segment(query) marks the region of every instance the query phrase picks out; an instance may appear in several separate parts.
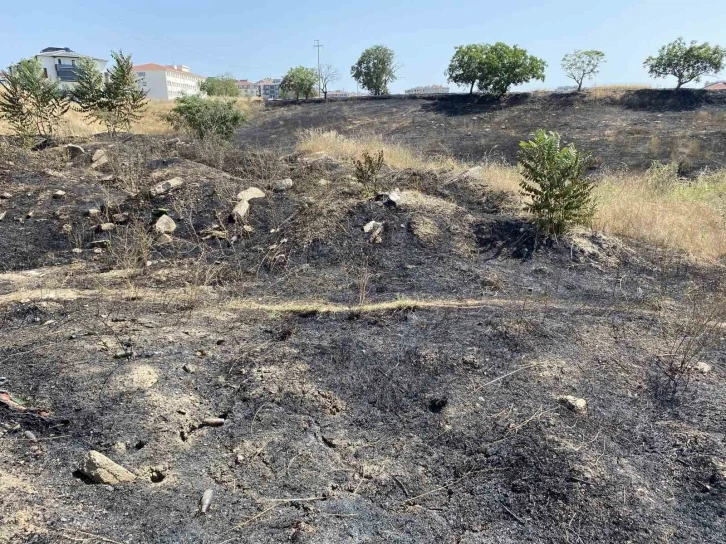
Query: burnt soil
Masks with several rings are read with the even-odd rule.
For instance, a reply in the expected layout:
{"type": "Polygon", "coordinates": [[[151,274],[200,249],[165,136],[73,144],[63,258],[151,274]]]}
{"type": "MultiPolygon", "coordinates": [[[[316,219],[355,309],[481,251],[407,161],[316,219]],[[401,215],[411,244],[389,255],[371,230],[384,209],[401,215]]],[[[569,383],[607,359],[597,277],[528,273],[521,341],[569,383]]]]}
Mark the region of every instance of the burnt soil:
{"type": "Polygon", "coordinates": [[[348,167],[329,160],[229,150],[218,155],[175,140],[132,138],[123,142],[87,142],[87,155],[104,146],[112,157],[107,172],[89,170],[87,157],[69,163],[56,148],[33,153],[5,149],[0,166],[1,212],[8,211],[0,224],[0,389],[6,389],[27,411],[0,406],[0,541],[16,543],[145,543],[394,542],[399,543],[722,542],[726,539],[725,334],[717,331],[694,357],[712,368],[694,372],[689,386],[669,395],[661,368],[671,354],[687,357],[682,340],[691,338],[710,301],[724,301],[724,268],[628,241],[583,231],[558,240],[542,239],[501,194],[489,200],[465,177],[444,173],[387,172],[387,183],[402,190],[398,207],[385,207],[348,178],[348,167]],[[89,483],[76,471],[83,453],[95,448],[138,476],[133,483],[111,486],[89,483]],[[244,223],[229,220],[238,190],[259,186],[267,197],[253,200],[244,223]],[[178,222],[171,241],[153,237],[149,231],[160,212],[178,222]],[[148,187],[173,175],[184,178],[183,188],[151,198],[148,187]],[[566,394],[587,400],[586,413],[574,413],[559,401],[566,394]],[[129,216],[108,233],[97,232],[97,225],[122,212],[129,216]],[[380,244],[362,229],[372,219],[385,225],[380,244]],[[199,513],[199,501],[207,488],[215,493],[207,515],[199,513]],[[294,188],[275,193],[273,181],[289,176],[294,188]],[[224,418],[222,427],[200,426],[207,416],[224,418]],[[101,210],[101,217],[87,217],[89,207],[101,210]]]}
{"type": "Polygon", "coordinates": [[[293,149],[300,131],[307,129],[333,130],[346,135],[376,134],[389,141],[401,143],[427,155],[450,155],[464,161],[501,160],[514,163],[521,140],[529,140],[537,129],[559,131],[565,139],[592,154],[594,166],[607,169],[646,168],[654,161],[679,163],[685,175],[707,167],[718,168],[726,166],[726,92],[651,90],[611,91],[601,98],[587,93],[514,93],[500,100],[484,96],[452,95],[425,97],[379,97],[367,99],[271,103],[240,132],[239,142],[253,147],[274,148],[287,152],[293,149]]]}

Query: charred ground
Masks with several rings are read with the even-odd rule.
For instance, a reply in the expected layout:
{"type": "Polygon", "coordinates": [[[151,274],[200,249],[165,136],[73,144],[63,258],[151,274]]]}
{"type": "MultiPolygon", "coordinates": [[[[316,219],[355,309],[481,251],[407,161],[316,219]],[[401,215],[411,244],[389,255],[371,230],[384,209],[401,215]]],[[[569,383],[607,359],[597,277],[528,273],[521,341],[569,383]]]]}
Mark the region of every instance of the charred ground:
{"type": "MultiPolygon", "coordinates": [[[[211,147],[172,139],[134,137],[125,141],[85,143],[86,154],[70,162],[60,147],[32,153],[5,147],[3,158],[0,236],[4,273],[0,274],[0,370],[6,390],[24,407],[49,411],[44,417],[1,405],[0,541],[31,543],[90,542],[156,543],[289,542],[511,543],[526,542],[721,542],[724,538],[726,472],[724,438],[724,334],[715,335],[696,355],[704,366],[674,398],[665,392],[662,365],[724,294],[724,269],[663,250],[584,231],[559,240],[542,240],[505,195],[492,194],[483,181],[459,172],[385,172],[386,184],[401,191],[396,207],[377,201],[350,177],[351,167],[322,155],[311,157],[211,147]],[[114,487],[87,483],[77,471],[80,457],[94,448],[138,475],[135,482],[114,487]],[[264,191],[243,221],[231,218],[238,192],[253,185],[264,191]],[[154,221],[165,212],[178,224],[170,240],[152,235],[154,221]],[[167,195],[151,196],[152,185],[179,176],[185,183],[167,195]],[[576,414],[559,401],[564,394],[586,399],[588,411],[576,414]],[[94,150],[106,149],[110,163],[100,171],[88,167],[94,150]],[[215,491],[209,514],[200,516],[197,504],[206,488],[215,491]],[[384,224],[380,244],[362,230],[372,220],[384,224]],[[221,428],[199,426],[210,415],[226,420],[221,428]],[[276,180],[293,179],[293,188],[275,191],[276,180]],[[100,233],[99,225],[115,221],[115,228],[100,233]]],[[[257,134],[285,122],[322,106],[313,104],[275,111],[256,122],[257,134]]],[[[434,102],[391,100],[380,107],[420,106],[434,102]]],[[[332,108],[371,107],[342,104],[332,108]]]]}

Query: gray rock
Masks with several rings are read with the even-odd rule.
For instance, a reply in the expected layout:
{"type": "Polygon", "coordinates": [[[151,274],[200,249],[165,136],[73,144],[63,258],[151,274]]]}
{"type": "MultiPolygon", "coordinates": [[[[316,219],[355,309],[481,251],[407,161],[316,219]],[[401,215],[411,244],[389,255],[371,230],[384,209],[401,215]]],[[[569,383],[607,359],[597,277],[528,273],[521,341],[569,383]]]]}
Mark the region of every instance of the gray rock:
{"type": "Polygon", "coordinates": [[[234,208],[232,214],[235,221],[244,220],[249,210],[249,201],[243,200],[238,203],[234,208]]]}
{"type": "Polygon", "coordinates": [[[250,187],[242,191],[237,195],[237,201],[248,201],[257,198],[264,198],[265,194],[262,190],[256,187],[250,187]]]}
{"type": "Polygon", "coordinates": [[[73,144],[68,144],[63,147],[66,151],[70,159],[75,159],[80,156],[85,154],[85,150],[80,146],[73,144]]]}
{"type": "Polygon", "coordinates": [[[571,395],[559,397],[559,402],[567,408],[573,412],[581,414],[587,412],[587,403],[585,399],[575,397],[571,395]]]}
{"type": "Polygon", "coordinates": [[[62,190],[58,190],[53,193],[53,198],[56,199],[61,199],[65,197],[66,196],[66,192],[62,190]]]}
{"type": "Polygon", "coordinates": [[[112,217],[113,222],[117,224],[126,224],[129,220],[129,214],[124,212],[121,213],[113,214],[112,217]]]}
{"type": "Polygon", "coordinates": [[[106,151],[103,149],[99,149],[92,155],[92,161],[91,168],[95,169],[99,169],[108,164],[109,160],[106,151]]]}
{"type": "Polygon", "coordinates": [[[101,213],[100,209],[92,208],[87,210],[86,215],[89,217],[96,217],[100,215],[101,213]]]}
{"type": "Polygon", "coordinates": [[[157,221],[154,226],[154,231],[158,234],[169,234],[174,232],[176,228],[176,224],[170,216],[163,214],[157,221]]]}
{"type": "Polygon", "coordinates": [[[712,369],[712,365],[709,364],[704,362],[699,362],[695,364],[695,369],[700,372],[704,374],[705,374],[709,373],[712,369]]]}
{"type": "Polygon", "coordinates": [[[183,185],[184,181],[179,177],[175,177],[168,180],[163,181],[153,186],[150,192],[152,197],[155,197],[167,194],[171,191],[177,189],[183,185]]]}
{"type": "Polygon", "coordinates": [[[281,192],[292,188],[294,184],[291,178],[286,178],[281,180],[274,182],[273,186],[273,190],[277,192],[281,192]]]}
{"type": "Polygon", "coordinates": [[[7,211],[2,211],[4,212],[0,212],[0,221],[2,221],[5,217],[7,213],[7,211]]]}
{"type": "Polygon", "coordinates": [[[12,198],[12,196],[11,194],[7,192],[4,192],[0,194],[0,199],[8,199],[12,198]]]}
{"type": "Polygon", "coordinates": [[[370,234],[369,238],[369,242],[377,244],[382,242],[382,234],[385,226],[381,223],[376,221],[371,221],[363,227],[363,232],[370,234]]]}
{"type": "Polygon", "coordinates": [[[96,228],[97,231],[102,232],[107,232],[115,229],[116,225],[113,223],[100,223],[96,228]]]}
{"type": "Polygon", "coordinates": [[[108,239],[102,239],[100,240],[95,240],[91,242],[90,241],[89,247],[93,249],[98,249],[105,248],[109,247],[110,243],[108,239]]]}
{"type": "Polygon", "coordinates": [[[202,422],[203,426],[218,427],[223,426],[225,422],[225,420],[221,418],[211,417],[209,418],[205,418],[202,422]]]}
{"type": "Polygon", "coordinates": [[[84,455],[79,466],[79,471],[93,482],[102,484],[113,485],[134,481],[137,477],[125,468],[115,463],[102,454],[92,449],[84,455]]]}

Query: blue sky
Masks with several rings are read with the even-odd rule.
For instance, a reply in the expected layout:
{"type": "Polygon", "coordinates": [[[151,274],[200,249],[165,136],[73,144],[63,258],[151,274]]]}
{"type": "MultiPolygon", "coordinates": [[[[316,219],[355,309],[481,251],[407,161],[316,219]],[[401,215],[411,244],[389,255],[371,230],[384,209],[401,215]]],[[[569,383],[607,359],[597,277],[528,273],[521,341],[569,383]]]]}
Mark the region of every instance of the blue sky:
{"type": "Polygon", "coordinates": [[[516,2],[484,2],[480,0],[421,0],[397,3],[385,0],[342,1],[276,0],[269,2],[230,0],[66,0],[62,2],[37,0],[30,2],[5,2],[0,13],[1,42],[0,67],[33,54],[47,46],[67,46],[78,52],[109,59],[110,49],[132,53],[135,63],[188,64],[194,72],[209,76],[231,71],[238,78],[257,80],[267,76],[281,76],[293,65],[315,66],[316,56],[313,41],[318,38],[323,45],[320,61],[336,66],[344,77],[335,87],[355,91],[355,83],[349,76],[350,67],[364,48],[379,43],[393,48],[402,66],[399,79],[390,88],[395,93],[412,86],[445,82],[444,71],[457,44],[503,42],[520,45],[548,62],[546,81],[524,86],[528,88],[552,88],[570,83],[560,69],[561,56],[576,49],[599,49],[605,52],[608,60],[594,84],[648,83],[671,86],[672,80],[650,80],[641,62],[664,44],[680,36],[726,46],[726,2],[722,0],[614,0],[582,3],[569,0],[520,0],[516,2]]]}

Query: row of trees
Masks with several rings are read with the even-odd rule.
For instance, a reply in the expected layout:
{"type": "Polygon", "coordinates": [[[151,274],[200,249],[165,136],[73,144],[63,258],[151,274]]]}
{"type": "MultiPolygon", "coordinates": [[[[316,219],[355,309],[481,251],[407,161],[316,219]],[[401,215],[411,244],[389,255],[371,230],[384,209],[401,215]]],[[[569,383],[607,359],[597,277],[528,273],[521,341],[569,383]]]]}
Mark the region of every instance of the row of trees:
{"type": "Polygon", "coordinates": [[[111,52],[114,64],[105,78],[91,58],[81,58],[78,67],[78,81],[74,88],[69,90],[63,89],[57,80],[47,79],[40,63],[37,59],[24,59],[10,69],[2,72],[0,104],[0,117],[6,120],[18,135],[25,137],[53,135],[63,115],[72,107],[86,115],[87,119],[101,121],[112,136],[120,129],[129,129],[132,122],[140,119],[147,102],[145,92],[138,87],[131,57],[120,52],[111,52]]]}
{"type": "MultiPolygon", "coordinates": [[[[461,86],[468,87],[470,93],[474,92],[475,87],[481,92],[502,96],[513,86],[535,80],[544,81],[547,64],[544,60],[528,53],[525,49],[498,42],[494,44],[473,44],[457,47],[445,73],[449,82],[461,86]]],[[[677,89],[690,82],[699,82],[703,76],[716,75],[723,69],[726,59],[726,49],[706,43],[700,44],[695,41],[687,43],[681,37],[660,49],[657,55],[648,57],[643,63],[654,78],[677,77],[677,89]]],[[[393,50],[383,45],[376,45],[365,50],[350,71],[351,76],[365,89],[375,95],[388,94],[388,85],[397,79],[400,65],[393,50]]],[[[585,81],[594,77],[605,61],[605,53],[597,50],[578,50],[563,57],[561,66],[567,77],[573,79],[579,92],[585,81]]],[[[315,69],[299,67],[290,70],[283,80],[283,90],[298,98],[312,96],[318,75],[315,69]]],[[[338,79],[337,70],[334,78],[326,78],[332,69],[328,64],[320,76],[322,93],[327,99],[327,84],[338,79]]]]}

